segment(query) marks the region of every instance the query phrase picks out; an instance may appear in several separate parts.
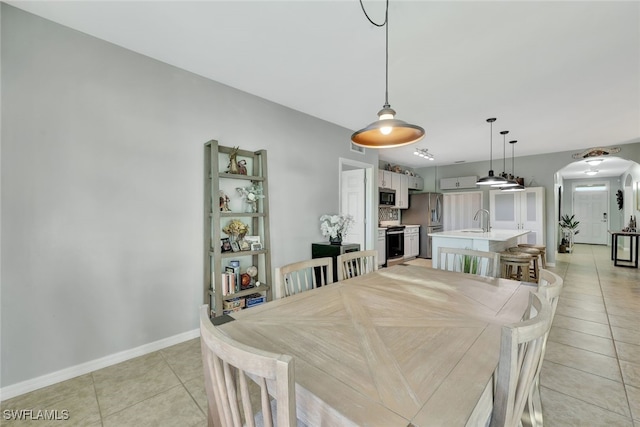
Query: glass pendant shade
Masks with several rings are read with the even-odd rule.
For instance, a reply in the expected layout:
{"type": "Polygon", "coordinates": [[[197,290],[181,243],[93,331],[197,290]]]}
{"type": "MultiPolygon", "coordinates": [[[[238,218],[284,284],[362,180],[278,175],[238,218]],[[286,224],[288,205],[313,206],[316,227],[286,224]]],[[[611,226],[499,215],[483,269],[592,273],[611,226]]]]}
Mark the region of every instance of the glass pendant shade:
{"type": "Polygon", "coordinates": [[[476,185],[487,185],[502,184],[507,182],[506,178],[499,176],[495,177],[492,165],[492,125],[496,120],[496,118],[490,118],[485,121],[490,122],[490,129],[491,127],[490,136],[490,169],[487,176],[479,179],[476,183],[476,185]]]}

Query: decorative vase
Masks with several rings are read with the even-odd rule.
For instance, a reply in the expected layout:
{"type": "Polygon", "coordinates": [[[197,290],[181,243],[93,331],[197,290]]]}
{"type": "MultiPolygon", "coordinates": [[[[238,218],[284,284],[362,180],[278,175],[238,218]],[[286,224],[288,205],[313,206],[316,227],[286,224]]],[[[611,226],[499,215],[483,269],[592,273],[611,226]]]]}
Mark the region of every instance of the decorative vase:
{"type": "Polygon", "coordinates": [[[342,236],[343,235],[339,234],[335,237],[330,237],[330,243],[333,245],[341,245],[342,241],[342,236]]]}
{"type": "Polygon", "coordinates": [[[245,210],[246,213],[257,213],[257,203],[254,201],[247,201],[247,206],[245,210]]]}

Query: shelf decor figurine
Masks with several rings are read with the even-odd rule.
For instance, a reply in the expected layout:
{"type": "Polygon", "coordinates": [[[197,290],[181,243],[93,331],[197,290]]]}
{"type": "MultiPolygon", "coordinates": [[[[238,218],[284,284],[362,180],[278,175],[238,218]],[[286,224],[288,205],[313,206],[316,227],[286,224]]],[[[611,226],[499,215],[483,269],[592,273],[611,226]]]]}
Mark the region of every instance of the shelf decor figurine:
{"type": "Polygon", "coordinates": [[[219,199],[220,211],[223,212],[230,212],[231,210],[229,207],[230,198],[226,195],[224,191],[220,190],[219,193],[219,199]]]}
{"type": "Polygon", "coordinates": [[[238,192],[247,203],[247,207],[246,212],[250,213],[254,213],[258,212],[258,205],[257,207],[258,200],[265,197],[262,193],[262,187],[255,185],[247,187],[243,187],[235,188],[238,192]]]}
{"type": "Polygon", "coordinates": [[[321,226],[320,226],[322,234],[326,237],[328,236],[331,244],[340,245],[342,244],[342,240],[354,223],[354,219],[352,215],[339,214],[335,215],[329,214],[325,214],[320,217],[321,226]]]}
{"type": "Polygon", "coordinates": [[[240,147],[233,147],[231,152],[229,155],[229,162],[228,169],[227,173],[234,174],[239,174],[240,170],[238,166],[237,156],[239,148],[240,147]]]}

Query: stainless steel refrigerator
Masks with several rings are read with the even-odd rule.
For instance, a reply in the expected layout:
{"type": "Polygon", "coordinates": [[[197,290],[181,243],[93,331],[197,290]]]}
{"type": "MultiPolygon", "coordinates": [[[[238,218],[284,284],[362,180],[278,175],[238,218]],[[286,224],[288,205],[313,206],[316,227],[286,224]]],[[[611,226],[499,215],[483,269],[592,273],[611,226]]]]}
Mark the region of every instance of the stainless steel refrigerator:
{"type": "Polygon", "coordinates": [[[432,259],[432,248],[431,239],[427,234],[443,230],[443,194],[439,193],[416,193],[409,196],[409,208],[401,211],[401,218],[402,224],[409,225],[420,225],[419,252],[418,257],[432,259]]]}

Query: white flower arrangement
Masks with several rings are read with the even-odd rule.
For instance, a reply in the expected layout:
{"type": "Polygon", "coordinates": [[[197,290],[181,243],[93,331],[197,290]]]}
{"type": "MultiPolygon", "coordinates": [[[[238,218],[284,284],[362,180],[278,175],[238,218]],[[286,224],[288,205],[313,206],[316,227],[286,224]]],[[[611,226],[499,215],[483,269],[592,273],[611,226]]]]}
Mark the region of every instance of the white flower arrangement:
{"type": "Polygon", "coordinates": [[[320,217],[321,224],[320,226],[323,236],[327,236],[331,239],[342,238],[349,230],[355,222],[353,216],[342,214],[335,215],[329,214],[325,214],[320,217]]]}

